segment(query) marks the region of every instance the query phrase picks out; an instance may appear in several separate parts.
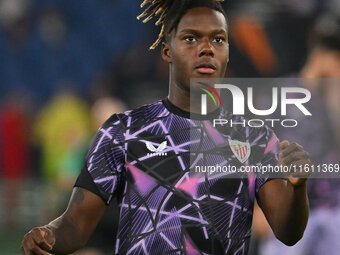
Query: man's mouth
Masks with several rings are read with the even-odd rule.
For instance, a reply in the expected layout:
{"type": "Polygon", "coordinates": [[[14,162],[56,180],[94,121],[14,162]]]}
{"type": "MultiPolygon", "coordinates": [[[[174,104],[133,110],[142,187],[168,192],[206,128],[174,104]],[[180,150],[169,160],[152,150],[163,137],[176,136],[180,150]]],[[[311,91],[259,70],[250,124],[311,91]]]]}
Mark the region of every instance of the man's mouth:
{"type": "Polygon", "coordinates": [[[203,63],[205,64],[201,64],[197,66],[196,67],[197,72],[201,74],[212,74],[216,72],[216,67],[213,65],[209,63],[203,63]]]}

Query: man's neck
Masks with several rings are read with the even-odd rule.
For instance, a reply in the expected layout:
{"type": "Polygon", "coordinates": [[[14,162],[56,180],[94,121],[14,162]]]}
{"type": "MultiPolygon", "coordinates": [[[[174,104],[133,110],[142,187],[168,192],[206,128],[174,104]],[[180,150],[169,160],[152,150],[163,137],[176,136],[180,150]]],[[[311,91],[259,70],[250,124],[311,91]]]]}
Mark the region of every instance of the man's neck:
{"type": "MultiPolygon", "coordinates": [[[[170,82],[169,87],[169,93],[168,98],[171,103],[179,108],[184,111],[192,113],[199,114],[201,113],[201,102],[200,98],[197,98],[197,100],[193,100],[193,97],[197,97],[197,94],[193,95],[190,93],[190,89],[185,89],[175,83],[170,82]]],[[[208,100],[207,105],[207,112],[211,112],[217,109],[217,108],[211,100],[208,100]]],[[[185,86],[185,88],[189,88],[189,86],[185,86]]]]}

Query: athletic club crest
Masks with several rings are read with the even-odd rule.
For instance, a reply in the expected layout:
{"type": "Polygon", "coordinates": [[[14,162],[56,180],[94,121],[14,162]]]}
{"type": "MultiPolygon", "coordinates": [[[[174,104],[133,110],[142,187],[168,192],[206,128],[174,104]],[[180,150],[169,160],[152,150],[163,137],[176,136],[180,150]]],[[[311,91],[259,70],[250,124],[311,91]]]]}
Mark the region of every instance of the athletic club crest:
{"type": "Polygon", "coordinates": [[[229,139],[229,145],[232,151],[238,160],[242,163],[244,163],[249,158],[251,150],[250,144],[248,143],[238,141],[229,139]]]}

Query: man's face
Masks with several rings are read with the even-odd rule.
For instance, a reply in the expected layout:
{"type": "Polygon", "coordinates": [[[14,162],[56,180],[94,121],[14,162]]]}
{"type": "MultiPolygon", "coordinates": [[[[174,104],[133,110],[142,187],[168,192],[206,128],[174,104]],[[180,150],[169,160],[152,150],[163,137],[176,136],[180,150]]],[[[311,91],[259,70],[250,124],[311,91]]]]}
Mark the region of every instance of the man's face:
{"type": "Polygon", "coordinates": [[[200,8],[189,9],[181,19],[176,30],[172,30],[171,40],[169,44],[163,43],[162,55],[164,59],[170,63],[170,67],[171,77],[178,86],[188,89],[190,84],[190,78],[213,78],[224,77],[229,57],[229,50],[227,28],[226,20],[222,13],[205,7],[198,7],[200,8]]]}

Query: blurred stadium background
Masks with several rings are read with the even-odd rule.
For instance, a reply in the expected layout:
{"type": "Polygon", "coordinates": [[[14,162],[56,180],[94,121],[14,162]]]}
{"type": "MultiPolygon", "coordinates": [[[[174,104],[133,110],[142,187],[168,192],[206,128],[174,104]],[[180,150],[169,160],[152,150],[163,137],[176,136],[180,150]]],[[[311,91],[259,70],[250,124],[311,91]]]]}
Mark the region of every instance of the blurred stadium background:
{"type": "MultiPolygon", "coordinates": [[[[140,12],[138,0],[88,0],[76,1],[58,0],[0,0],[0,254],[11,255],[20,254],[20,245],[23,235],[34,226],[47,223],[65,209],[75,179],[81,168],[83,160],[92,138],[99,126],[109,115],[166,97],[168,84],[168,68],[161,58],[159,49],[152,51],[147,50],[159,32],[152,24],[142,24],[135,19],[140,12]]],[[[228,77],[280,77],[299,73],[306,61],[315,23],[321,19],[325,20],[320,29],[326,33],[335,28],[326,19],[332,16],[340,18],[340,0],[227,0],[224,4],[228,13],[230,25],[230,62],[228,70],[228,77]]],[[[80,254],[110,254],[114,245],[114,228],[117,215],[113,204],[87,246],[90,248],[80,254]]],[[[255,241],[252,254],[258,254],[259,242],[255,241]]]]}

